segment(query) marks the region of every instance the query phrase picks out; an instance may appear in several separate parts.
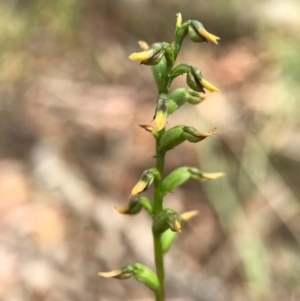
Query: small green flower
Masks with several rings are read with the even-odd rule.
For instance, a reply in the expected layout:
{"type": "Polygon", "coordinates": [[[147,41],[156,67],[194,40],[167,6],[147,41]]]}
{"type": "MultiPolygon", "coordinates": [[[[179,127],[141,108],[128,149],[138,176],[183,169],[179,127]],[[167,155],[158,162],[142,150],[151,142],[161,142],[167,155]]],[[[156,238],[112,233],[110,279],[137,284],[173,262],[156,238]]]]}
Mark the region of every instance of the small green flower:
{"type": "Polygon", "coordinates": [[[205,88],[211,92],[217,92],[220,90],[219,89],[203,78],[203,76],[200,70],[194,67],[191,67],[190,72],[187,73],[186,81],[189,87],[195,91],[205,93],[204,87],[205,88]]]}
{"type": "Polygon", "coordinates": [[[188,34],[191,40],[194,42],[201,43],[199,42],[209,41],[213,43],[218,44],[218,40],[220,40],[220,38],[210,33],[204,28],[203,24],[198,21],[192,20],[194,21],[191,21],[189,26],[188,29],[188,34]]]}
{"type": "Polygon", "coordinates": [[[129,57],[130,60],[138,61],[142,64],[147,65],[154,65],[158,64],[164,55],[163,43],[155,43],[151,45],[148,49],[146,49],[147,45],[148,44],[143,44],[146,42],[139,42],[140,46],[147,50],[141,51],[143,52],[132,53],[129,57]]]}
{"type": "Polygon", "coordinates": [[[142,283],[150,289],[156,292],[159,288],[159,282],[156,274],[148,267],[142,264],[138,263],[133,263],[135,264],[129,264],[119,269],[108,272],[99,272],[98,275],[105,278],[114,278],[123,280],[126,279],[133,277],[134,278],[138,281],[142,283]]]}
{"type": "Polygon", "coordinates": [[[130,196],[129,196],[130,198],[147,190],[152,183],[154,179],[159,177],[159,174],[156,168],[151,168],[149,169],[144,171],[141,176],[139,180],[133,188],[132,188],[130,196]]]}
{"type": "Polygon", "coordinates": [[[162,233],[168,229],[169,229],[174,232],[181,233],[181,219],[177,212],[171,209],[164,209],[154,217],[153,222],[153,231],[157,233],[162,233]]]}
{"type": "Polygon", "coordinates": [[[192,127],[184,127],[183,130],[183,135],[186,140],[193,143],[196,143],[203,140],[204,139],[215,134],[216,132],[216,128],[214,128],[208,132],[200,132],[194,128],[192,127]]]}
{"type": "Polygon", "coordinates": [[[118,269],[108,272],[99,272],[98,275],[105,278],[110,278],[123,279],[127,279],[131,277],[132,277],[133,273],[133,268],[129,265],[128,265],[118,269]]]}

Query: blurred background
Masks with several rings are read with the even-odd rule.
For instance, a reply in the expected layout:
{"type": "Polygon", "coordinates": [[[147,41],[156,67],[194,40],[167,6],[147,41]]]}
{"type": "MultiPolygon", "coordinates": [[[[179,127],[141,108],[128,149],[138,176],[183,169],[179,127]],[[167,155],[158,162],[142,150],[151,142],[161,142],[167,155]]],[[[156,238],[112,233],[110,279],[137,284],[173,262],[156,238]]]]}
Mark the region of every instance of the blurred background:
{"type": "MultiPolygon", "coordinates": [[[[208,301],[257,301],[300,301],[300,221],[299,217],[300,117],[299,95],[300,65],[300,2],[296,0],[209,1],[115,0],[2,0],[0,5],[0,300],[75,301],[153,300],[152,293],[132,279],[124,281],[103,279],[97,276],[97,271],[109,271],[135,261],[154,267],[151,234],[151,223],[146,213],[131,217],[118,215],[114,209],[128,204],[128,194],[143,170],[153,166],[154,142],[150,134],[139,128],[138,124],[150,124],[154,113],[157,92],[149,67],[128,60],[128,55],[139,50],[137,40],[172,42],[176,13],[181,12],[184,20],[195,19],[203,22],[207,30],[222,38],[219,46],[209,43],[195,44],[186,38],[177,62],[198,66],[205,78],[221,89],[198,106],[186,105],[168,119],[168,127],[183,123],[205,132],[216,126],[219,133],[196,145],[186,143],[167,154],[166,174],[179,166],[195,166],[207,172],[222,171],[227,177],[201,185],[190,182],[167,197],[166,206],[181,212],[197,209],[200,213],[186,227],[165,259],[167,300],[208,301]]],[[[173,88],[186,86],[183,75],[174,81],[173,88]]],[[[146,195],[151,196],[151,188],[146,195]]]]}

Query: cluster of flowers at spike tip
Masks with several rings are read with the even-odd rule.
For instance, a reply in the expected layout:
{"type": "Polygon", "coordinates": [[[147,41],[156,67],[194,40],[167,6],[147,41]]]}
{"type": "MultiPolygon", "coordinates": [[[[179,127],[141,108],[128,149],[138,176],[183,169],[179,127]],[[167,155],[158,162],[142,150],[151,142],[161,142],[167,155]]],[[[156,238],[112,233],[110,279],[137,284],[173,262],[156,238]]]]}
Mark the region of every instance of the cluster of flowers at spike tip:
{"type": "MultiPolygon", "coordinates": [[[[176,22],[175,41],[171,45],[165,42],[155,43],[149,46],[145,41],[139,41],[139,44],[143,51],[132,53],[129,57],[129,59],[140,62],[140,64],[148,65],[152,66],[152,71],[159,90],[159,97],[154,116],[156,127],[156,133],[164,129],[169,115],[177,108],[185,102],[188,98],[182,100],[180,97],[178,105],[176,104],[176,100],[170,99],[165,93],[167,85],[169,85],[175,77],[186,73],[186,80],[187,84],[193,91],[198,92],[205,93],[205,89],[211,92],[217,92],[220,90],[203,77],[199,69],[186,64],[181,64],[173,68],[174,63],[178,54],[183,38],[188,35],[193,42],[200,42],[209,41],[217,44],[220,38],[208,32],[200,22],[195,20],[189,20],[183,23],[181,14],[178,12],[176,22]]],[[[195,103],[201,102],[204,98],[203,94],[195,96],[193,93],[191,100],[195,103]]],[[[153,130],[151,134],[156,135],[153,130]]]]}

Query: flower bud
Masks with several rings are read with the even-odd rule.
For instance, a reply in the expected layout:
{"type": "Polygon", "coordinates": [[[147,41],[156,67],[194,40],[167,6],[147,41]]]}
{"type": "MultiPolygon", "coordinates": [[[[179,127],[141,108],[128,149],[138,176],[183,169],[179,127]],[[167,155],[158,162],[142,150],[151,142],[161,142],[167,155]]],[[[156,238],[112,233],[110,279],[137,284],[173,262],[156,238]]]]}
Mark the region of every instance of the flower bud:
{"type": "Polygon", "coordinates": [[[167,176],[164,178],[161,184],[161,191],[164,195],[171,192],[175,189],[184,184],[184,183],[190,179],[191,172],[190,171],[188,167],[180,167],[173,171],[167,176]]]}
{"type": "Polygon", "coordinates": [[[182,17],[181,13],[177,13],[176,16],[176,28],[179,28],[182,24],[182,17]]]}
{"type": "MultiPolygon", "coordinates": [[[[149,65],[155,65],[159,63],[162,58],[163,58],[164,54],[163,44],[161,43],[154,43],[147,49],[142,52],[136,53],[132,53],[129,57],[129,59],[136,61],[138,61],[142,64],[149,65]]],[[[145,45],[142,44],[143,48],[145,45]]]]}
{"type": "Polygon", "coordinates": [[[220,38],[212,34],[205,30],[203,24],[198,21],[192,20],[194,21],[190,21],[190,24],[188,28],[188,34],[191,40],[198,43],[206,41],[210,41],[216,44],[218,44],[218,41],[220,38]]]}
{"type": "Polygon", "coordinates": [[[121,208],[115,208],[118,213],[122,214],[126,214],[133,215],[139,213],[143,207],[147,212],[149,212],[151,214],[153,209],[152,206],[152,202],[147,197],[143,196],[136,196],[138,197],[134,197],[130,202],[129,205],[121,208]]]}
{"type": "Polygon", "coordinates": [[[184,138],[190,142],[195,143],[200,141],[216,133],[216,128],[215,128],[208,132],[202,133],[203,132],[198,132],[195,128],[191,127],[184,127],[183,130],[183,134],[184,138]]]}
{"type": "Polygon", "coordinates": [[[219,90],[218,88],[214,86],[203,78],[202,74],[199,69],[195,68],[196,67],[191,67],[190,72],[187,73],[186,81],[189,87],[195,91],[205,93],[204,87],[205,88],[211,92],[218,92],[219,90]]]}
{"type": "Polygon", "coordinates": [[[172,92],[169,96],[168,99],[169,99],[168,106],[168,115],[172,114],[172,113],[184,104],[185,104],[188,99],[190,96],[186,88],[180,88],[173,91],[172,92]]]}
{"type": "Polygon", "coordinates": [[[195,105],[199,104],[208,97],[203,93],[199,93],[191,89],[188,89],[189,96],[187,100],[190,104],[195,105]]]}
{"type": "Polygon", "coordinates": [[[165,127],[167,119],[168,113],[168,99],[166,95],[164,94],[162,94],[158,100],[157,103],[157,105],[154,117],[157,128],[157,131],[160,131],[165,127]]]}
{"type": "Polygon", "coordinates": [[[162,151],[166,151],[171,149],[175,147],[185,141],[185,139],[183,135],[183,127],[185,126],[175,126],[163,134],[159,142],[159,149],[162,151]]]}
{"type": "Polygon", "coordinates": [[[141,193],[149,188],[149,187],[152,183],[155,177],[159,177],[159,173],[158,172],[154,167],[143,172],[139,180],[136,185],[135,185],[131,191],[130,197],[141,193]]]}
{"type": "Polygon", "coordinates": [[[161,48],[162,57],[160,57],[161,54],[157,54],[158,59],[151,59],[151,62],[155,61],[155,64],[151,63],[152,67],[152,72],[157,86],[159,91],[159,94],[168,92],[168,87],[170,79],[169,78],[169,72],[172,67],[174,63],[174,50],[172,46],[168,43],[162,42],[164,43],[157,43],[155,44],[159,44],[160,50],[161,48]]]}
{"type": "Polygon", "coordinates": [[[142,283],[152,290],[156,292],[159,288],[160,287],[157,275],[148,267],[139,263],[135,263],[132,265],[133,271],[133,275],[136,280],[142,283]]]}
{"type": "Polygon", "coordinates": [[[169,98],[168,107],[168,115],[170,115],[187,102],[194,105],[201,103],[206,97],[205,94],[196,92],[195,91],[191,89],[180,88],[175,90],[169,95],[168,100],[169,98]]]}
{"type": "Polygon", "coordinates": [[[179,215],[174,210],[170,209],[164,209],[154,217],[153,222],[153,231],[157,233],[162,233],[168,229],[175,232],[181,233],[181,219],[179,215]]]}

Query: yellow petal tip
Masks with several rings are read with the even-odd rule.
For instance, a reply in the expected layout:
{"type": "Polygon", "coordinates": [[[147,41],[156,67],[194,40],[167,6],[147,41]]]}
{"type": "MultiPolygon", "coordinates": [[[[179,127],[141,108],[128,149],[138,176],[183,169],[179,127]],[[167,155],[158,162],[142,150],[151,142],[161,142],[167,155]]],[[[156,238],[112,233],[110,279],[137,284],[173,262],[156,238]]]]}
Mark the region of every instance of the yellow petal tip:
{"type": "Polygon", "coordinates": [[[224,176],[226,174],[222,172],[216,172],[214,173],[203,173],[202,176],[207,180],[212,180],[217,179],[224,176]]]}
{"type": "Polygon", "coordinates": [[[144,41],[138,41],[138,43],[141,49],[145,51],[145,50],[149,49],[149,45],[144,41]]]}
{"type": "Polygon", "coordinates": [[[150,50],[146,50],[142,52],[136,52],[131,54],[128,58],[131,60],[135,61],[142,62],[146,60],[147,60],[152,57],[153,53],[154,52],[150,50]]]}
{"type": "Polygon", "coordinates": [[[218,45],[218,40],[220,40],[220,37],[214,35],[210,33],[206,30],[203,28],[202,27],[199,31],[199,34],[205,38],[207,40],[213,43],[218,45]]]}
{"type": "Polygon", "coordinates": [[[106,278],[112,278],[121,274],[121,270],[113,270],[115,271],[105,272],[98,272],[98,276],[106,278]]]}
{"type": "Polygon", "coordinates": [[[129,209],[129,207],[127,206],[123,207],[119,208],[115,207],[114,208],[118,213],[123,214],[127,213],[129,209]]]}
{"type": "Polygon", "coordinates": [[[176,28],[179,28],[182,24],[182,17],[181,13],[177,13],[176,16],[176,28]]]}
{"type": "Polygon", "coordinates": [[[129,198],[130,196],[130,198],[142,192],[146,189],[147,185],[147,183],[142,181],[139,181],[133,188],[131,191],[129,198]]]}
{"type": "Polygon", "coordinates": [[[205,88],[211,92],[219,92],[220,90],[220,89],[216,87],[206,80],[202,78],[201,81],[200,81],[204,88],[205,88]]]}
{"type": "Polygon", "coordinates": [[[186,222],[188,221],[195,216],[199,214],[199,211],[195,210],[191,211],[189,211],[184,213],[180,215],[183,221],[186,222]]]}
{"type": "Polygon", "coordinates": [[[175,232],[179,233],[183,232],[181,230],[181,224],[180,222],[176,220],[177,221],[174,221],[173,225],[172,223],[172,227],[171,229],[175,232]]]}
{"type": "Polygon", "coordinates": [[[158,112],[156,115],[155,119],[155,123],[157,128],[157,131],[161,131],[165,126],[166,125],[167,117],[165,113],[163,112],[158,112]]]}

